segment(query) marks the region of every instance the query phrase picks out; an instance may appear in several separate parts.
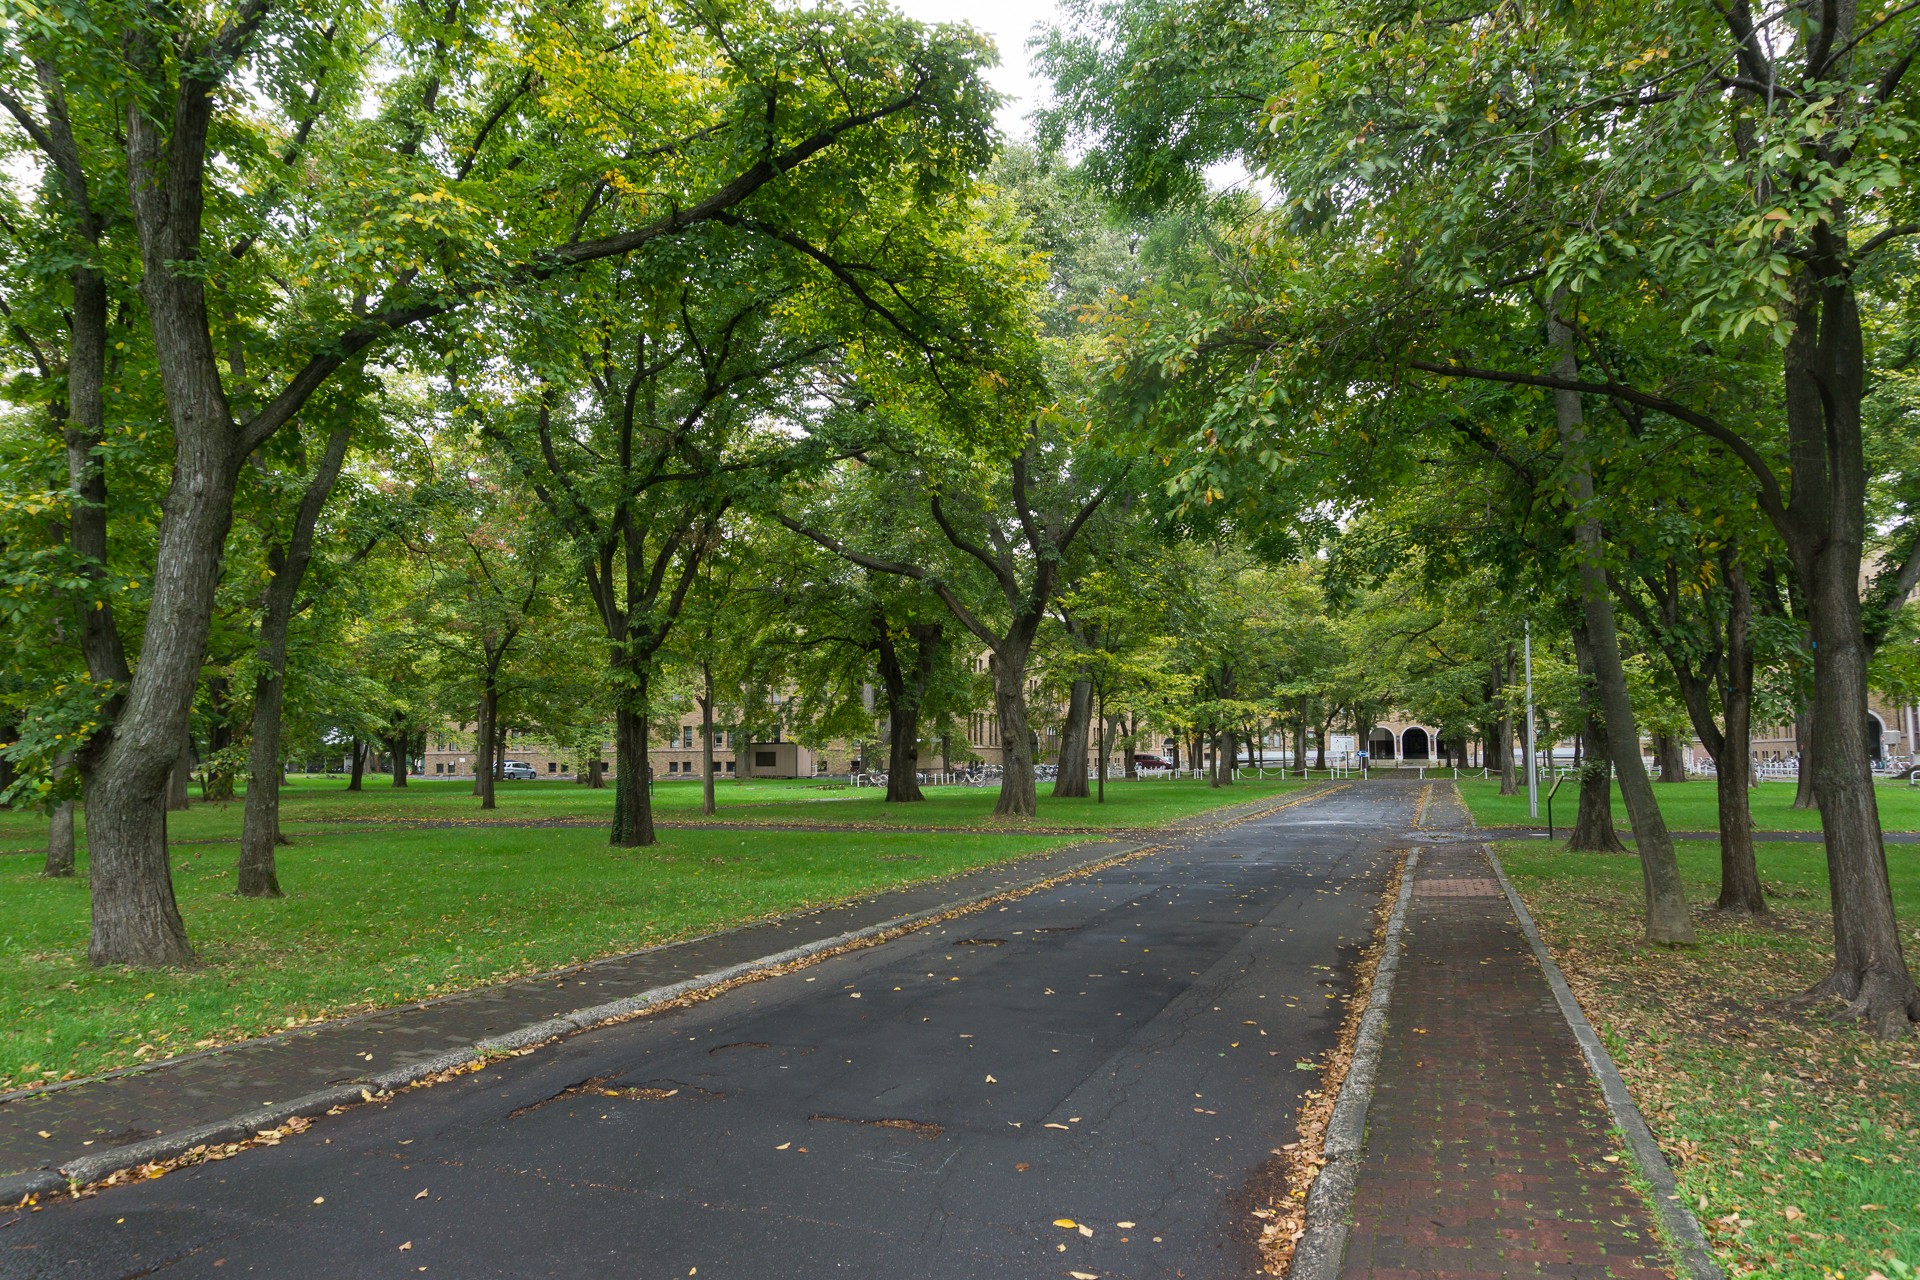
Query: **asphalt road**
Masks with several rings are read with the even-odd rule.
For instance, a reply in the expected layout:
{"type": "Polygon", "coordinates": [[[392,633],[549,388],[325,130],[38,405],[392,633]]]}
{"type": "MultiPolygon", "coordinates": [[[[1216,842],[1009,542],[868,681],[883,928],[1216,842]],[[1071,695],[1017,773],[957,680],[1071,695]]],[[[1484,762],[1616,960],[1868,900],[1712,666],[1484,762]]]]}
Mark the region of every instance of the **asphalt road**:
{"type": "Polygon", "coordinates": [[[1369,783],[1052,888],[667,1014],[582,1034],[485,1072],[328,1119],[279,1145],[23,1216],[0,1230],[0,1277],[695,1277],[718,1280],[845,1276],[891,1280],[1088,1275],[1195,1279],[1252,1275],[1258,1223],[1246,1212],[1317,1073],[1300,1068],[1333,1046],[1350,965],[1368,932],[1398,838],[1414,821],[1419,787],[1369,783]]]}

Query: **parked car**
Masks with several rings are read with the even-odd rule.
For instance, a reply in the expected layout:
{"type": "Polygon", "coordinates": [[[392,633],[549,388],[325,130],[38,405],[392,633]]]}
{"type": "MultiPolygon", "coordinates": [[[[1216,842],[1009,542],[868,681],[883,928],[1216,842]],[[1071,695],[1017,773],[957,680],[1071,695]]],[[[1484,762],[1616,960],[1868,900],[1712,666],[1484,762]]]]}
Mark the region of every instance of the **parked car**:
{"type": "Polygon", "coordinates": [[[510,761],[504,761],[502,768],[502,777],[511,780],[533,780],[539,775],[532,765],[524,762],[510,761]]]}
{"type": "Polygon", "coordinates": [[[1134,753],[1133,761],[1136,768],[1155,769],[1167,769],[1172,767],[1171,762],[1165,758],[1156,754],[1144,753],[1134,753]]]}

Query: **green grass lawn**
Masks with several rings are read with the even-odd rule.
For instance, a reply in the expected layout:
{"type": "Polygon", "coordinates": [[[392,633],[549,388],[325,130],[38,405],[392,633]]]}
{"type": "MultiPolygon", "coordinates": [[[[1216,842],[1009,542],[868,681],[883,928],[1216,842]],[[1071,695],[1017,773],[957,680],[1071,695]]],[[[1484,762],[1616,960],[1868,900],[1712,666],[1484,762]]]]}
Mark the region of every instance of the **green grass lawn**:
{"type": "MultiPolygon", "coordinates": [[[[1638,944],[1641,883],[1637,860],[1615,855],[1567,854],[1533,841],[1499,845],[1506,867],[1673,1163],[1681,1187],[1730,1274],[1790,1277],[1899,1276],[1890,1259],[1920,1268],[1920,1049],[1913,1040],[1877,1043],[1860,1023],[1833,1024],[1837,1004],[1794,1010],[1772,1003],[1817,981],[1832,960],[1824,854],[1818,845],[1762,844],[1757,856],[1776,911],[1760,921],[1724,920],[1704,911],[1696,919],[1701,945],[1691,950],[1652,949],[1638,944]]],[[[1887,849],[1898,916],[1920,952],[1920,850],[1898,844],[1887,849]]],[[[1709,907],[1717,892],[1718,845],[1690,841],[1677,846],[1689,897],[1709,907]]]]}
{"type": "MultiPolygon", "coordinates": [[[[284,901],[239,900],[230,893],[242,804],[200,804],[169,817],[176,891],[200,964],[185,971],[94,970],[85,960],[88,916],[84,839],[78,877],[60,882],[39,878],[46,818],[36,813],[0,813],[0,885],[0,1089],[97,1071],[262,1034],[292,1024],[438,995],[1061,846],[1071,838],[1028,835],[989,822],[994,789],[940,788],[923,804],[887,806],[877,790],[823,790],[816,784],[768,780],[720,786],[720,818],[781,823],[826,821],[872,825],[872,833],[672,830],[655,849],[610,850],[603,828],[512,829],[477,823],[610,818],[613,793],[557,783],[506,783],[495,811],[481,811],[468,783],[413,781],[403,790],[373,778],[362,793],[346,792],[340,779],[294,779],[284,795],[283,826],[294,843],[277,854],[284,901]],[[966,834],[914,834],[888,826],[978,826],[966,834]],[[394,831],[382,822],[457,821],[457,827],[394,831]]],[[[1141,827],[1301,789],[1298,780],[1209,789],[1203,782],[1109,783],[1107,801],[1042,799],[1038,826],[1141,827]]],[[[654,798],[662,820],[699,818],[698,785],[661,783],[654,798]]]]}
{"type": "MultiPolygon", "coordinates": [[[[1148,827],[1220,807],[1298,790],[1307,785],[1298,780],[1250,781],[1215,790],[1202,781],[1109,781],[1104,804],[1092,798],[1052,800],[1049,784],[1041,784],[1038,817],[1031,822],[992,820],[996,788],[927,787],[927,801],[887,805],[879,788],[855,789],[810,781],[754,780],[746,783],[724,782],[716,787],[716,821],[782,824],[815,823],[1012,828],[1031,825],[1085,828],[1148,827]]],[[[406,788],[393,788],[385,777],[368,778],[365,791],[348,792],[341,778],[295,778],[282,791],[282,828],[290,836],[359,823],[436,821],[473,823],[611,819],[614,792],[555,782],[501,782],[496,810],[482,810],[468,782],[413,779],[406,788]]],[[[169,816],[169,838],[175,842],[237,838],[243,805],[237,800],[223,804],[200,804],[169,816]]],[[[653,796],[657,821],[703,821],[701,788],[696,782],[658,782],[653,796]]],[[[0,812],[0,852],[44,848],[46,819],[36,812],[0,812]]],[[[84,812],[77,823],[84,841],[84,812]]]]}
{"type": "MultiPolygon", "coordinates": [[[[1669,828],[1684,831],[1719,830],[1716,790],[1713,780],[1695,779],[1680,783],[1654,784],[1653,791],[1669,828]]],[[[1498,794],[1498,780],[1462,779],[1457,784],[1476,821],[1483,826],[1545,826],[1546,790],[1542,787],[1540,819],[1529,819],[1526,792],[1504,798],[1498,794]]],[[[1750,791],[1753,818],[1759,830],[1786,831],[1819,831],[1819,812],[1790,808],[1796,787],[1792,782],[1768,781],[1750,791]]],[[[1883,830],[1903,832],[1920,831],[1920,789],[1901,783],[1875,785],[1883,830]]],[[[1552,804],[1555,826],[1568,826],[1577,812],[1577,782],[1569,778],[1561,784],[1552,804]]],[[[1629,820],[1616,786],[1613,792],[1613,809],[1616,825],[1625,828],[1629,820]]]]}
{"type": "Polygon", "coordinates": [[[72,880],[45,881],[33,857],[0,858],[0,1090],[34,1079],[84,1074],[258,1035],[307,1021],[439,995],[1069,844],[1071,838],[986,834],[672,832],[653,849],[614,850],[597,830],[464,829],[301,838],[278,854],[285,900],[243,900],[232,895],[232,845],[175,849],[175,888],[200,964],[184,971],[95,970],[87,963],[88,907],[85,868],[72,880]]]}

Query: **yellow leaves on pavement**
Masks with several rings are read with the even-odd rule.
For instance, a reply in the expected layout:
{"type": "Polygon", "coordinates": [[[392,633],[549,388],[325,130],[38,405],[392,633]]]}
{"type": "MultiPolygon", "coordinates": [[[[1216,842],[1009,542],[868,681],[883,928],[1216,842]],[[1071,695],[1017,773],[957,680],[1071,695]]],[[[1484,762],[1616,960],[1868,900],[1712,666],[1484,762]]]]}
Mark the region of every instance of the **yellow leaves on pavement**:
{"type": "Polygon", "coordinates": [[[397,1251],[407,1251],[411,1250],[412,1246],[411,1242],[409,1241],[403,1243],[399,1246],[397,1251]]]}
{"type": "Polygon", "coordinates": [[[782,1151],[789,1149],[792,1145],[790,1141],[789,1142],[781,1144],[774,1149],[782,1151]]]}
{"type": "Polygon", "coordinates": [[[1053,1221],[1053,1225],[1065,1229],[1074,1229],[1079,1225],[1073,1220],[1064,1218],[1053,1221]]]}
{"type": "Polygon", "coordinates": [[[985,1078],[985,1083],[997,1083],[996,1078],[989,1074],[985,1078]]]}
{"type": "Polygon", "coordinates": [[[316,1197],[312,1203],[317,1205],[324,1203],[324,1197],[316,1197]]]}
{"type": "Polygon", "coordinates": [[[426,1198],[429,1194],[429,1189],[424,1188],[412,1199],[417,1200],[426,1198]]]}

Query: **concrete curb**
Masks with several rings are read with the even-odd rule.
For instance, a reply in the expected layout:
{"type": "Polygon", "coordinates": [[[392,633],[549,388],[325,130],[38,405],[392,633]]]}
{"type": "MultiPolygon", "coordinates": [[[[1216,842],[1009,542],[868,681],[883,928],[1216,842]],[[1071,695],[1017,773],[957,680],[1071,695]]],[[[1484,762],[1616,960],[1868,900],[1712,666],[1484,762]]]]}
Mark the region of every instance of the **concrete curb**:
{"type": "Polygon", "coordinates": [[[1350,1227],[1349,1212],[1365,1136],[1367,1113],[1376,1083],[1392,989],[1400,955],[1400,939],[1413,888],[1421,849],[1412,848],[1402,870],[1397,902],[1388,923],[1381,956],[1375,970],[1368,1005],[1358,1028],[1353,1055],[1328,1125],[1322,1152],[1326,1161],[1308,1193],[1304,1233],[1296,1243],[1287,1274],[1288,1280],[1333,1280],[1338,1275],[1350,1227]]]}
{"type": "Polygon", "coordinates": [[[34,1170],[0,1178],[0,1205],[19,1204],[22,1200],[96,1182],[120,1170],[180,1156],[196,1146],[239,1141],[293,1118],[321,1115],[335,1107],[365,1101],[375,1092],[393,1092],[476,1059],[538,1045],[552,1039],[639,1014],[682,997],[761,970],[788,964],[900,929],[911,928],[955,912],[1139,854],[1157,846],[1136,843],[1113,848],[1083,862],[867,926],[522,1027],[419,1062],[372,1075],[363,1082],[331,1088],[94,1155],[80,1156],[53,1170],[34,1170]]]}
{"type": "Polygon", "coordinates": [[[1698,1222],[1681,1197],[1668,1162],[1629,1093],[1611,1057],[1586,1018],[1570,988],[1539,935],[1532,918],[1510,882],[1491,844],[1482,846],[1544,974],[1600,1088],[1613,1119],[1641,1173],[1653,1190],[1656,1212],[1686,1274],[1692,1280],[1724,1280],[1724,1271],[1712,1259],[1709,1245],[1698,1222]]]}

